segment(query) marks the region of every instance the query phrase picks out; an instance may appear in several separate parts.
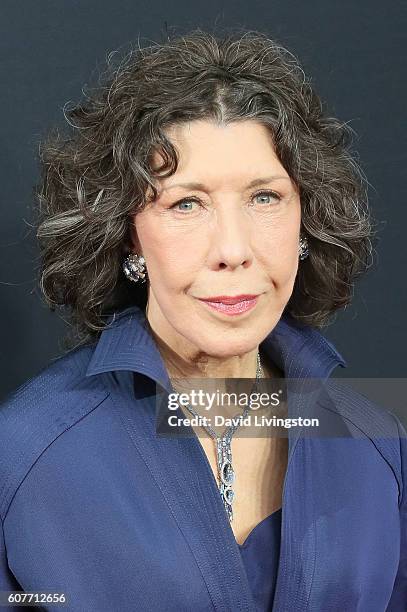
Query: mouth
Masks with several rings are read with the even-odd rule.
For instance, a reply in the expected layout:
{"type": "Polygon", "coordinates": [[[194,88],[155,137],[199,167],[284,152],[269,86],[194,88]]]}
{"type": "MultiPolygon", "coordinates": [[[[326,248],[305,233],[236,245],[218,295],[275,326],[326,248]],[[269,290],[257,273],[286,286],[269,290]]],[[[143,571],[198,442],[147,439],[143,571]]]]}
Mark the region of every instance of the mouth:
{"type": "Polygon", "coordinates": [[[208,299],[197,299],[211,309],[230,316],[242,314],[254,308],[258,301],[259,295],[252,295],[250,296],[246,295],[244,296],[219,296],[208,299]]]}

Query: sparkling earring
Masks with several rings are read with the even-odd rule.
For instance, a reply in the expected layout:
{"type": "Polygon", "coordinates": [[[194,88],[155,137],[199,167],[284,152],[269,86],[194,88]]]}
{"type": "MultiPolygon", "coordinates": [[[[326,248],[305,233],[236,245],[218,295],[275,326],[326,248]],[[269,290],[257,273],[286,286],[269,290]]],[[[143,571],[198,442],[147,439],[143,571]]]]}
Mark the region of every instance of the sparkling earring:
{"type": "Polygon", "coordinates": [[[299,246],[299,260],[303,260],[308,257],[309,253],[308,248],[308,244],[307,239],[304,235],[300,237],[299,246]]]}
{"type": "Polygon", "coordinates": [[[130,280],[134,282],[138,282],[143,283],[146,281],[147,273],[144,256],[134,253],[130,253],[125,259],[123,263],[123,270],[126,277],[130,280]]]}

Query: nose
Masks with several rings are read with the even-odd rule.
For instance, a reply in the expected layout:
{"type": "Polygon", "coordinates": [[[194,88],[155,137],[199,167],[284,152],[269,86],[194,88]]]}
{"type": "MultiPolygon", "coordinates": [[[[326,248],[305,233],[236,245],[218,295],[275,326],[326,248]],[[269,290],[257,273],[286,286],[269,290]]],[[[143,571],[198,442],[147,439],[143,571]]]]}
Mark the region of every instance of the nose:
{"type": "Polygon", "coordinates": [[[243,211],[231,204],[221,205],[217,207],[209,253],[210,261],[210,267],[213,269],[234,269],[241,265],[245,267],[250,266],[252,259],[252,252],[250,242],[250,221],[243,211]]]}

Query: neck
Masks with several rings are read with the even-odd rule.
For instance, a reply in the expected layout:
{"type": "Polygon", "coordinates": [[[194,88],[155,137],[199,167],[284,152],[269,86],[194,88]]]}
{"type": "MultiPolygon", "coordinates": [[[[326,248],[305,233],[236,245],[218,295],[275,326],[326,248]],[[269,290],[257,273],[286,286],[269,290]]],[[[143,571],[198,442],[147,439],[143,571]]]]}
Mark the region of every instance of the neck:
{"type": "MultiPolygon", "coordinates": [[[[190,350],[181,354],[181,350],[176,350],[164,341],[149,325],[150,332],[154,339],[165,365],[170,378],[247,378],[252,379],[256,378],[257,364],[257,357],[258,347],[249,352],[242,355],[232,356],[225,358],[208,355],[198,350],[190,350]]],[[[283,376],[283,373],[269,360],[261,352],[260,356],[263,373],[264,378],[278,378],[283,376]]]]}
{"type": "MultiPolygon", "coordinates": [[[[242,355],[226,357],[218,357],[209,355],[199,350],[190,350],[181,354],[180,351],[172,349],[155,331],[149,328],[159,350],[167,369],[170,378],[255,378],[257,367],[257,347],[251,351],[242,355]]],[[[266,374],[266,369],[262,360],[262,367],[266,374]]]]}

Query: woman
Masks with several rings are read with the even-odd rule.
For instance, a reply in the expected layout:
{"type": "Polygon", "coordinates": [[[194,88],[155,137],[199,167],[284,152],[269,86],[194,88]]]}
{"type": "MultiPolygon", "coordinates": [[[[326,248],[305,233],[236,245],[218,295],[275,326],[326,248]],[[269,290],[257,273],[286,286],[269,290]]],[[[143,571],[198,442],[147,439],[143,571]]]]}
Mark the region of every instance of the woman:
{"type": "MultiPolygon", "coordinates": [[[[168,394],[188,388],[188,380],[253,380],[256,387],[265,380],[327,380],[344,359],[319,331],[338,309],[350,303],[354,280],[369,267],[373,232],[362,175],[349,150],[350,128],[323,113],[322,104],[294,56],[262,33],[250,32],[220,37],[198,31],[130,53],[83,102],[66,113],[73,133],[49,139],[42,149],[43,170],[38,227],[42,258],[40,285],[48,304],[68,307],[73,325],[70,351],[11,395],[0,410],[0,501],[2,532],[0,539],[0,590],[58,594],[53,600],[42,598],[43,609],[104,612],[114,610],[244,610],[365,612],[407,610],[406,495],[402,476],[406,469],[406,433],[398,418],[353,392],[343,392],[337,403],[320,389],[309,403],[338,435],[308,437],[296,427],[285,435],[240,436],[233,426],[219,434],[209,426],[185,424],[191,436],[160,435],[156,424],[157,390],[168,394]],[[371,434],[372,422],[382,437],[371,434]]],[[[294,393],[288,395],[288,415],[305,414],[305,403],[294,393]]],[[[182,403],[176,416],[191,416],[204,412],[182,403]]]]}

